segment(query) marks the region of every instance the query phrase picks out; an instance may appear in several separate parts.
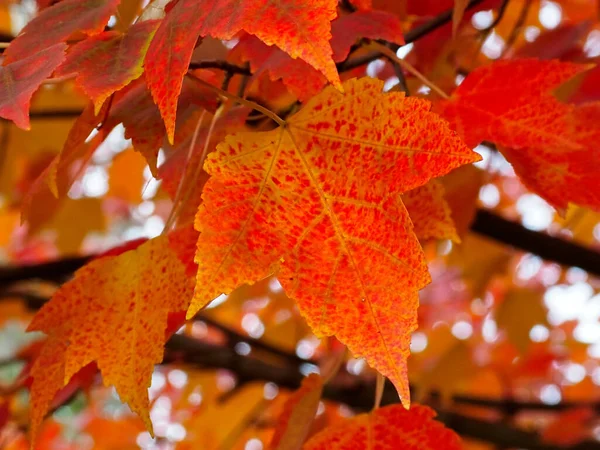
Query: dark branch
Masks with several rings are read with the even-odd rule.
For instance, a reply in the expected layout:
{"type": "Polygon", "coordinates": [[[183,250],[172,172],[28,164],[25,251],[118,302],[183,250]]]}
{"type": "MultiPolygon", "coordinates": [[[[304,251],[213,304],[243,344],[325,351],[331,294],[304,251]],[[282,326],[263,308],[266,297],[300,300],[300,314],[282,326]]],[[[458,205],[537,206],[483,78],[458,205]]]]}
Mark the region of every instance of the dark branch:
{"type": "Polygon", "coordinates": [[[565,266],[572,266],[581,268],[591,274],[600,276],[600,253],[566,240],[543,233],[530,230],[515,222],[510,221],[489,211],[480,209],[477,213],[474,221],[471,226],[471,230],[481,235],[495,240],[523,251],[537,255],[545,260],[555,262],[565,266]]]}
{"type": "MultiPolygon", "coordinates": [[[[415,27],[405,34],[405,45],[416,41],[451,21],[452,17],[453,9],[449,9],[441,13],[430,20],[422,24],[415,27]]],[[[378,52],[371,52],[371,53],[337,64],[338,73],[345,72],[369,63],[373,61],[384,57],[384,55],[378,52]]],[[[468,10],[483,2],[483,0],[471,0],[465,10],[468,10]]],[[[393,51],[397,51],[402,46],[389,42],[385,42],[393,51]]]]}
{"type": "MultiPolygon", "coordinates": [[[[274,356],[286,364],[278,376],[287,381],[281,382],[282,386],[292,387],[296,386],[290,380],[298,381],[301,365],[307,363],[317,365],[316,361],[305,359],[268,344],[261,340],[242,335],[224,325],[199,314],[195,318],[221,331],[230,339],[226,347],[209,344],[181,335],[174,335],[166,346],[168,351],[163,362],[168,363],[178,360],[185,363],[199,364],[214,368],[223,368],[233,370],[241,377],[248,380],[261,379],[266,371],[266,366],[273,367],[256,359],[243,364],[249,367],[235,371],[233,367],[241,367],[238,359],[242,357],[234,350],[236,342],[247,342],[252,350],[252,355],[256,356],[260,353],[268,353],[270,357],[274,356]],[[210,350],[207,354],[197,355],[192,350],[201,348],[210,350]],[[224,353],[215,359],[211,354],[224,353]]],[[[524,401],[507,398],[499,399],[457,394],[452,396],[452,402],[456,404],[489,408],[499,411],[513,414],[523,410],[530,410],[554,412],[585,407],[600,413],[600,401],[582,402],[562,402],[555,404],[542,403],[538,401],[524,401]]],[[[369,404],[375,396],[375,385],[358,380],[355,384],[343,386],[343,394],[338,392],[334,384],[328,387],[334,395],[343,395],[348,398],[343,403],[357,407],[369,404]]],[[[36,310],[49,300],[45,297],[20,292],[4,293],[0,293],[0,302],[4,294],[7,298],[19,297],[24,300],[28,308],[36,310]]],[[[386,382],[381,404],[391,404],[399,402],[396,390],[390,382],[386,382]]],[[[435,403],[439,403],[439,393],[433,392],[428,396],[435,403]]],[[[4,361],[6,363],[14,361],[13,359],[4,361]]],[[[411,388],[414,396],[416,390],[411,388]]]]}
{"type": "MultiPolygon", "coordinates": [[[[35,111],[31,111],[29,114],[31,120],[42,119],[74,119],[80,116],[83,111],[82,109],[65,109],[63,110],[55,110],[35,111]]],[[[0,118],[2,122],[12,123],[12,121],[4,118],[0,118]]]]}
{"type": "MultiPolygon", "coordinates": [[[[519,250],[537,255],[546,260],[566,266],[578,267],[600,277],[600,253],[570,241],[543,233],[530,230],[515,222],[506,219],[487,210],[479,209],[470,230],[479,234],[515,248],[519,250]]],[[[91,259],[94,255],[64,259],[26,266],[0,268],[0,287],[15,282],[30,279],[57,280],[68,276],[91,259]]]]}
{"type": "Polygon", "coordinates": [[[20,281],[33,279],[37,279],[51,281],[58,281],[70,275],[89,261],[94,256],[81,256],[55,260],[36,264],[13,267],[4,267],[0,268],[0,288],[4,288],[9,284],[20,281]]]}
{"type": "MultiPolygon", "coordinates": [[[[453,13],[453,9],[448,9],[427,22],[412,29],[404,35],[406,44],[411,43],[436,30],[451,21],[453,13]]],[[[483,0],[471,0],[468,5],[465,11],[474,7],[483,2],[483,0]]]]}
{"type": "Polygon", "coordinates": [[[212,68],[221,70],[231,74],[251,75],[251,72],[249,68],[235,65],[221,60],[214,60],[210,61],[191,62],[188,69],[207,69],[212,68]]]}
{"type": "MultiPolygon", "coordinates": [[[[167,343],[167,361],[176,361],[204,367],[228,369],[237,375],[240,382],[257,381],[269,381],[290,389],[298,388],[303,377],[298,368],[293,366],[276,366],[250,357],[238,355],[234,350],[207,344],[183,335],[174,335],[167,343]]],[[[537,433],[518,429],[499,422],[488,421],[463,415],[452,411],[438,410],[438,419],[461,435],[512,448],[526,448],[530,450],[600,450],[600,443],[589,441],[583,442],[571,447],[563,447],[543,442],[537,433]]],[[[349,387],[341,387],[331,383],[324,387],[323,398],[346,404],[360,411],[366,411],[372,408],[376,388],[372,385],[364,385],[349,387]]],[[[387,386],[381,404],[398,403],[398,398],[394,389],[387,386]]]]}

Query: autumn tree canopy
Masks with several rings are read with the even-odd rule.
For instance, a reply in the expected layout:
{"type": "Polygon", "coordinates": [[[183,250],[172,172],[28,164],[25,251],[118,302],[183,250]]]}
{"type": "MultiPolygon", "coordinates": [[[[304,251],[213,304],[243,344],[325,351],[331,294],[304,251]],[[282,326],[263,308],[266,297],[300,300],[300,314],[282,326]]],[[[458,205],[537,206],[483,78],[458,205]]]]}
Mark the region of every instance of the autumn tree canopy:
{"type": "Polygon", "coordinates": [[[0,449],[370,449],[600,449],[600,219],[600,30],[598,1],[591,0],[0,0],[0,248],[0,449]]]}

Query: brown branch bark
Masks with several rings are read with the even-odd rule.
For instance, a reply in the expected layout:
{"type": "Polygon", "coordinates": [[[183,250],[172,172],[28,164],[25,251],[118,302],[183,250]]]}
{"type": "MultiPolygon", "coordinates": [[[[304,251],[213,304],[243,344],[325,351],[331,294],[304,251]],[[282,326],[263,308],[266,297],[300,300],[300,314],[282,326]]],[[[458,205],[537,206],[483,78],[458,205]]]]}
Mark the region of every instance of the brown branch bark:
{"type": "MultiPolygon", "coordinates": [[[[222,331],[229,338],[228,347],[210,345],[186,336],[174,335],[166,346],[168,352],[163,363],[168,363],[178,360],[184,363],[204,364],[208,367],[233,369],[232,363],[223,361],[237,360],[240,356],[233,350],[237,342],[246,342],[252,349],[254,355],[267,353],[278,358],[284,365],[284,369],[276,376],[281,376],[284,381],[282,385],[288,386],[289,380],[295,380],[300,372],[299,368],[303,364],[317,364],[317,361],[301,358],[296,355],[272,346],[260,340],[243,335],[200,314],[195,318],[222,331]],[[189,351],[200,347],[210,349],[210,353],[200,357],[189,351]],[[227,358],[221,355],[214,359],[211,355],[219,353],[222,349],[227,358]]],[[[583,407],[593,409],[600,414],[600,401],[586,402],[563,402],[556,404],[548,404],[537,401],[523,401],[507,398],[498,399],[458,394],[452,396],[452,402],[460,405],[484,407],[505,412],[515,413],[524,410],[547,411],[562,411],[570,409],[583,407]]],[[[355,385],[343,387],[344,396],[352,399],[344,402],[352,406],[359,406],[371,402],[375,394],[375,386],[357,379],[355,385]]],[[[38,310],[49,299],[36,295],[18,292],[6,295],[10,298],[17,296],[25,301],[29,309],[38,310]]],[[[247,363],[249,372],[242,371],[238,375],[249,380],[260,379],[265,372],[261,361],[247,363]]],[[[391,383],[386,382],[383,393],[382,404],[392,404],[399,400],[395,389],[391,383]]],[[[439,395],[434,391],[429,397],[437,403],[439,395]]],[[[330,385],[329,389],[336,389],[330,385]]]]}
{"type": "MultiPolygon", "coordinates": [[[[232,349],[214,346],[183,335],[174,335],[167,344],[167,361],[176,361],[191,365],[215,368],[225,368],[236,374],[240,382],[257,381],[269,381],[290,389],[295,389],[299,387],[303,377],[298,368],[291,366],[277,366],[249,357],[239,355],[232,349]]],[[[600,442],[586,441],[570,447],[564,447],[544,442],[537,433],[518,429],[499,422],[488,421],[464,415],[454,411],[438,409],[438,419],[461,435],[510,448],[526,448],[530,450],[600,450],[600,442]]],[[[375,385],[361,385],[350,387],[341,387],[331,383],[324,387],[323,398],[346,404],[359,411],[371,410],[375,393],[375,385]]],[[[394,389],[387,385],[381,404],[398,403],[398,398],[394,389]]]]}
{"type": "MultiPolygon", "coordinates": [[[[471,230],[482,236],[495,240],[519,250],[537,255],[546,260],[570,267],[578,267],[593,275],[600,276],[600,252],[580,245],[562,238],[551,236],[545,233],[529,230],[518,223],[509,220],[487,210],[479,209],[471,226],[471,230]]],[[[30,279],[38,279],[56,281],[68,276],[95,256],[93,254],[88,256],[67,258],[37,264],[14,267],[0,267],[0,290],[10,284],[19,281],[30,279]]]]}
{"type": "Polygon", "coordinates": [[[471,226],[471,230],[483,236],[497,241],[523,251],[537,255],[546,260],[566,266],[578,267],[593,275],[600,276],[600,252],[582,246],[570,241],[543,233],[530,230],[515,222],[506,219],[487,210],[479,209],[471,226]]]}
{"type": "MultiPolygon", "coordinates": [[[[166,344],[163,364],[175,363],[206,368],[227,369],[236,375],[239,383],[254,381],[268,381],[289,389],[295,389],[300,386],[303,376],[301,372],[302,364],[313,362],[283,352],[278,349],[272,353],[270,346],[254,339],[244,337],[218,323],[219,328],[234,339],[229,344],[239,341],[248,342],[252,348],[270,352],[275,356],[285,356],[280,359],[281,364],[267,363],[253,356],[244,356],[237,353],[232,346],[226,347],[214,345],[184,335],[174,334],[166,344]]],[[[438,409],[439,420],[462,435],[510,448],[515,447],[536,450],[593,450],[600,450],[600,443],[587,441],[572,447],[560,447],[543,442],[535,432],[524,431],[503,423],[487,421],[464,415],[448,409],[438,409]]],[[[600,412],[600,402],[581,403],[567,402],[551,405],[538,402],[522,402],[514,400],[484,398],[465,395],[453,395],[452,402],[456,405],[487,407],[502,411],[516,412],[521,410],[560,411],[577,407],[588,407],[600,412]]],[[[359,411],[366,411],[371,409],[375,391],[375,383],[368,383],[357,379],[354,385],[336,384],[335,379],[325,387],[323,394],[324,398],[345,404],[359,411]]],[[[385,405],[398,403],[398,397],[395,389],[388,381],[384,388],[381,405],[385,405]]],[[[36,310],[48,299],[31,295],[25,295],[28,305],[36,310]]],[[[435,392],[430,398],[437,404],[435,392]]]]}

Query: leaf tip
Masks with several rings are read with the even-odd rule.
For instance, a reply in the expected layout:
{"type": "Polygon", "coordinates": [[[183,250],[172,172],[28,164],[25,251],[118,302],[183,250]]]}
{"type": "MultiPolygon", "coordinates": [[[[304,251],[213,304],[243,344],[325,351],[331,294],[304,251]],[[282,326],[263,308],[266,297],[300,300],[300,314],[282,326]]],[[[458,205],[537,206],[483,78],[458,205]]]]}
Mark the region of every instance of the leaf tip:
{"type": "Polygon", "coordinates": [[[198,310],[193,303],[195,302],[193,300],[186,313],[186,320],[190,320],[194,317],[198,310]]]}

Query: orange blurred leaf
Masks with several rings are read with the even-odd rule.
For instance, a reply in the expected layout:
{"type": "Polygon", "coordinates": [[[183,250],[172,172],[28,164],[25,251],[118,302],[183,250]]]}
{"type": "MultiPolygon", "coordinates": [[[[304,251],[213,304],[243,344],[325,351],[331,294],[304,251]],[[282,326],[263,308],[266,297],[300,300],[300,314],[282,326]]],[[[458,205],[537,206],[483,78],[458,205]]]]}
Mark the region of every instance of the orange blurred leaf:
{"type": "Polygon", "coordinates": [[[139,153],[132,149],[128,149],[116,156],[113,161],[108,171],[109,177],[109,189],[107,195],[109,197],[115,197],[132,204],[137,204],[141,202],[142,198],[142,190],[145,184],[143,171],[147,164],[146,159],[139,153]]]}
{"type": "Polygon", "coordinates": [[[323,385],[323,380],[318,374],[311,374],[303,380],[302,386],[289,397],[285,403],[274,434],[269,447],[274,450],[300,450],[307,437],[317,412],[321,396],[323,385]]]}

